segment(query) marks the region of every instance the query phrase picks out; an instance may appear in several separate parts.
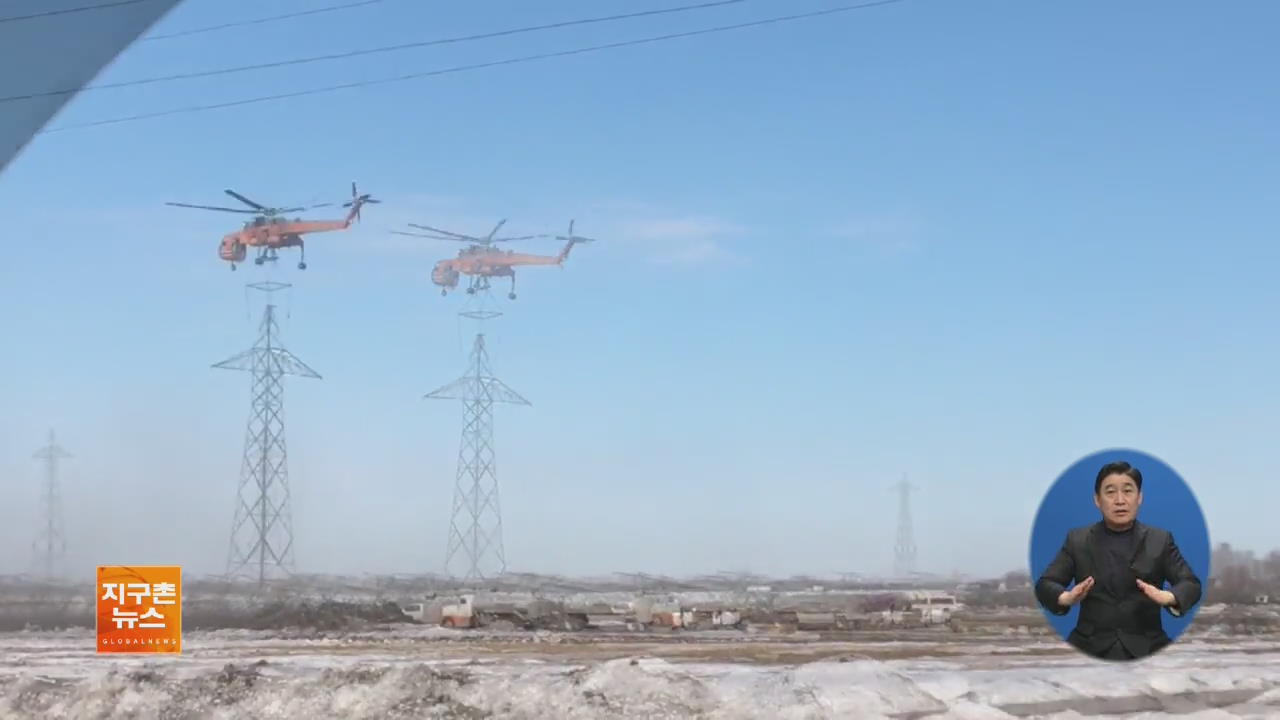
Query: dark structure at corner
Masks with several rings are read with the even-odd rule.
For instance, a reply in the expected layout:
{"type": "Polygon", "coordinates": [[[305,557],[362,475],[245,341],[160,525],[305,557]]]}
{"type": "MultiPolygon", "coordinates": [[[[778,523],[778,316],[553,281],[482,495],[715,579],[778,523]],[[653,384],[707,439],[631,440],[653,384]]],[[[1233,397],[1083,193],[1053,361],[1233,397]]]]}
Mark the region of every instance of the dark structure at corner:
{"type": "MultiPolygon", "coordinates": [[[[179,0],[151,0],[133,3],[104,3],[91,9],[83,0],[21,0],[5,3],[0,15],[0,67],[21,70],[0,73],[0,97],[53,92],[67,88],[82,88],[93,80],[100,71],[176,5],[179,0]]],[[[58,94],[8,102],[0,112],[0,173],[4,170],[31,140],[75,95],[58,94]]]]}

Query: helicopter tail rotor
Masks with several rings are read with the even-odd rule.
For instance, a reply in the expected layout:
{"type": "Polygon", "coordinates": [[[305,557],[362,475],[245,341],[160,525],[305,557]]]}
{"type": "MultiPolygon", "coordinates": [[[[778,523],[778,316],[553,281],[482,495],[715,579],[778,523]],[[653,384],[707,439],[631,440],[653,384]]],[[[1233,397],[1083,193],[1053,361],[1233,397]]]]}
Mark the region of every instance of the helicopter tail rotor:
{"type": "Polygon", "coordinates": [[[571,220],[569,224],[568,232],[567,236],[555,236],[559,240],[565,241],[566,244],[557,259],[558,263],[562,265],[569,255],[574,245],[578,243],[595,242],[595,239],[581,236],[575,234],[574,229],[575,221],[571,220]]]}
{"type": "Polygon", "coordinates": [[[567,236],[556,236],[556,239],[572,243],[576,243],[595,242],[595,239],[576,235],[574,233],[575,220],[571,220],[568,227],[568,232],[567,236]]]}
{"type": "Polygon", "coordinates": [[[359,221],[361,216],[361,207],[365,204],[377,204],[381,202],[380,200],[373,198],[369,193],[359,194],[356,183],[353,181],[351,185],[351,192],[352,200],[343,204],[342,207],[352,208],[351,212],[351,216],[355,221],[359,221]]]}

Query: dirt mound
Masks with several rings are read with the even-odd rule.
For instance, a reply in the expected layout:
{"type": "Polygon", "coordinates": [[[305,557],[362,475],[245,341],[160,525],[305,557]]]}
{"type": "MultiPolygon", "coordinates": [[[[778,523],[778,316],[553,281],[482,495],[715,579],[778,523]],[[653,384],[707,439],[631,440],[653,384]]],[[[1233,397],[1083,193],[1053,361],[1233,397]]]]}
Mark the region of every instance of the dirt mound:
{"type": "Polygon", "coordinates": [[[300,602],[277,602],[257,609],[248,619],[248,629],[271,629],[302,628],[322,630],[348,630],[380,624],[412,622],[394,602],[374,603],[361,603],[330,601],[313,602],[304,601],[300,602]]]}
{"type": "Polygon", "coordinates": [[[184,627],[194,630],[231,629],[271,630],[300,629],[322,631],[358,630],[378,625],[412,622],[394,602],[358,602],[288,599],[274,600],[239,608],[220,607],[195,610],[184,614],[184,627]]]}

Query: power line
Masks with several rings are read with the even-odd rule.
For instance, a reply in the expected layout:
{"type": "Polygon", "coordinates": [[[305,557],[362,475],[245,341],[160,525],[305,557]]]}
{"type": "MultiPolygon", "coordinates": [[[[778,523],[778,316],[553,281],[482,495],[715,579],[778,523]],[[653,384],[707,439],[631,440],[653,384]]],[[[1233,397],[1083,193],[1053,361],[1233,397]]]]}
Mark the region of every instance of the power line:
{"type": "Polygon", "coordinates": [[[67,14],[111,8],[149,2],[154,0],[115,0],[115,1],[65,9],[52,10],[22,16],[0,17],[0,23],[14,22],[67,14]]]}
{"type": "Polygon", "coordinates": [[[149,35],[140,39],[146,41],[168,39],[193,35],[238,27],[255,25],[313,15],[329,12],[354,8],[383,2],[383,0],[362,0],[358,2],[353,2],[302,11],[271,16],[252,20],[240,21],[161,34],[149,35]]]}
{"type": "Polygon", "coordinates": [[[459,66],[392,77],[334,85],[300,91],[276,94],[214,104],[191,106],[171,110],[138,114],[105,120],[74,124],[42,130],[38,134],[46,134],[84,128],[233,107],[397,82],[541,60],[640,45],[812,18],[904,2],[906,0],[877,0],[873,2],[842,6],[812,12],[773,17],[749,22],[670,34],[555,52],[459,66]]]}
{"type": "Polygon", "coordinates": [[[429,46],[458,43],[581,25],[608,22],[641,17],[689,11],[742,3],[749,0],[716,0],[711,2],[601,17],[572,20],[458,37],[416,42],[295,59],[203,71],[184,73],[88,86],[80,89],[67,89],[20,95],[0,97],[0,103],[54,96],[68,95],[90,90],[128,87],[156,83],[200,78],[335,60],[429,46]]]}

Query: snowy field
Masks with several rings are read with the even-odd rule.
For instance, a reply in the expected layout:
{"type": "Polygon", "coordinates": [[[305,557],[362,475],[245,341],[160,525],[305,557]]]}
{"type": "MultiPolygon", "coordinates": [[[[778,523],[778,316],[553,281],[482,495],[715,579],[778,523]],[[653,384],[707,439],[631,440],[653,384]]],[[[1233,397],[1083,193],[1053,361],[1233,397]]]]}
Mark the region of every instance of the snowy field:
{"type": "Polygon", "coordinates": [[[340,634],[221,631],[186,634],[182,657],[96,656],[90,630],[0,634],[0,718],[171,719],[306,718],[510,718],[531,719],[660,718],[752,719],[885,718],[1041,718],[1059,720],[1090,718],[1181,718],[1195,720],[1280,718],[1280,639],[1191,639],[1140,663],[1117,665],[1088,660],[1052,642],[997,636],[886,642],[819,642],[807,635],[780,636],[718,633],[672,636],[471,633],[422,626],[340,634]]]}

